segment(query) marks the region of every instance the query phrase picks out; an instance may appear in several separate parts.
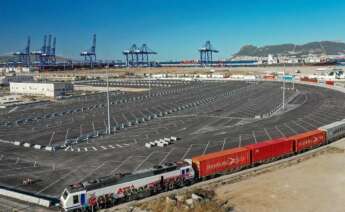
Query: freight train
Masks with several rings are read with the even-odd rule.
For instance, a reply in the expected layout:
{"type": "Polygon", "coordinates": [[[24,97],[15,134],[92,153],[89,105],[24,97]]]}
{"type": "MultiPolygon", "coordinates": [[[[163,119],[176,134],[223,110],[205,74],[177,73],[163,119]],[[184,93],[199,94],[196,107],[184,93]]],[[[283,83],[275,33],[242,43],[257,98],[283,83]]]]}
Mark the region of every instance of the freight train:
{"type": "Polygon", "coordinates": [[[182,161],[155,166],[151,169],[132,173],[118,174],[89,181],[74,184],[65,188],[60,198],[60,204],[63,210],[68,211],[77,211],[94,210],[113,206],[120,203],[143,198],[162,192],[186,186],[218,176],[234,172],[283,158],[325,145],[340,138],[345,136],[345,119],[322,127],[318,129],[295,135],[261,142],[241,147],[228,149],[221,151],[194,157],[193,158],[182,161]]]}

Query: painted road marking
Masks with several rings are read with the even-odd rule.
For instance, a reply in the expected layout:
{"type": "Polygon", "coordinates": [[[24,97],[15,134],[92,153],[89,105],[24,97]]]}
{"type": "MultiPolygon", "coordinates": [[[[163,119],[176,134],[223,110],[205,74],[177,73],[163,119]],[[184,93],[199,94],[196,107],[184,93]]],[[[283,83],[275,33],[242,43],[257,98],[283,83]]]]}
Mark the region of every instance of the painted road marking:
{"type": "Polygon", "coordinates": [[[308,129],[302,125],[301,125],[295,121],[293,119],[292,123],[293,123],[297,126],[307,131],[310,130],[308,129]]]}
{"type": "Polygon", "coordinates": [[[188,149],[187,149],[185,153],[182,157],[181,160],[185,159],[185,158],[191,149],[194,144],[191,144],[188,149]]]}
{"type": "Polygon", "coordinates": [[[116,148],[114,146],[110,145],[107,146],[113,149],[116,148]]]}
{"type": "Polygon", "coordinates": [[[117,147],[121,148],[124,147],[118,144],[115,144],[117,147]]]}
{"type": "Polygon", "coordinates": [[[255,135],[255,131],[252,131],[252,135],[254,139],[255,143],[257,143],[257,140],[255,135]]]}
{"type": "Polygon", "coordinates": [[[311,129],[312,129],[319,128],[313,124],[310,123],[303,120],[304,119],[299,119],[299,121],[311,127],[311,129]]]}
{"type": "Polygon", "coordinates": [[[269,139],[270,140],[272,140],[272,138],[268,132],[266,128],[264,128],[265,133],[269,139]]]}
{"type": "Polygon", "coordinates": [[[99,150],[95,147],[91,147],[95,150],[93,151],[95,151],[99,150]]]}
{"type": "Polygon", "coordinates": [[[106,150],[107,148],[103,146],[99,146],[103,149],[106,150]]]}
{"type": "Polygon", "coordinates": [[[90,170],[90,173],[85,176],[80,180],[78,181],[81,182],[83,181],[94,173],[99,169],[104,166],[106,162],[105,162],[103,163],[94,169],[93,168],[91,172],[90,170]]]}
{"type": "Polygon", "coordinates": [[[176,148],[172,148],[165,156],[161,161],[160,164],[162,164],[168,157],[175,149],[176,148]]]}
{"type": "Polygon", "coordinates": [[[295,134],[298,134],[298,132],[292,128],[286,123],[283,124],[291,131],[295,134]]]}
{"type": "Polygon", "coordinates": [[[157,152],[155,151],[151,152],[138,166],[132,171],[137,171],[151,156],[155,153],[157,152]]]}
{"type": "Polygon", "coordinates": [[[275,128],[283,137],[287,137],[286,136],[280,129],[280,128],[277,127],[279,126],[275,126],[275,128]]]}
{"type": "Polygon", "coordinates": [[[130,157],[126,157],[128,158],[126,159],[119,164],[119,166],[118,166],[110,172],[113,174],[114,173],[122,166],[129,160],[133,157],[132,156],[128,156],[130,157]]]}
{"type": "Polygon", "coordinates": [[[226,143],[226,138],[224,138],[224,139],[221,150],[223,151],[226,143]]]}
{"type": "Polygon", "coordinates": [[[65,178],[73,173],[73,172],[78,171],[78,169],[81,167],[78,167],[74,169],[69,172],[58,179],[42,189],[39,191],[35,193],[38,194],[46,190],[55,184],[64,179],[67,179],[65,178]]]}
{"type": "Polygon", "coordinates": [[[86,146],[84,149],[87,153],[88,150],[86,146]]]}
{"type": "Polygon", "coordinates": [[[204,150],[202,154],[204,155],[205,154],[210,143],[210,140],[206,145],[204,150]]]}

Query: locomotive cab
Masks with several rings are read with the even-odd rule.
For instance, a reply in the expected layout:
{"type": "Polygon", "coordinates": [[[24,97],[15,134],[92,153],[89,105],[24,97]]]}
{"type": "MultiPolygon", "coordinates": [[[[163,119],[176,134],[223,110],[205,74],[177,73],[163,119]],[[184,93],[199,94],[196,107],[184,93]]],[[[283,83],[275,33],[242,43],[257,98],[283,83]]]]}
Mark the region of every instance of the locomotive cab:
{"type": "Polygon", "coordinates": [[[82,207],[85,206],[86,202],[86,198],[85,191],[71,192],[67,187],[63,192],[60,198],[61,207],[66,211],[72,211],[74,210],[82,207]]]}

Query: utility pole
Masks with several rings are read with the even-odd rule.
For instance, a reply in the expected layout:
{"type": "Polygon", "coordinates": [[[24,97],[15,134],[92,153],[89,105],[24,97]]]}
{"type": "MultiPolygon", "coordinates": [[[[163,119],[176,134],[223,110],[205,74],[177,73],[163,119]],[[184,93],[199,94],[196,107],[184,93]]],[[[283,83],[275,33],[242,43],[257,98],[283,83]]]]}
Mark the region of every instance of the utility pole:
{"type": "Polygon", "coordinates": [[[108,71],[109,67],[109,65],[108,63],[106,68],[107,82],[107,108],[108,124],[108,129],[107,131],[109,132],[107,132],[109,136],[111,133],[110,118],[110,107],[109,92],[109,75],[108,71]]]}
{"type": "Polygon", "coordinates": [[[149,66],[149,98],[151,98],[151,70],[149,66]]]}
{"type": "Polygon", "coordinates": [[[284,63],[283,78],[283,90],[282,105],[283,111],[285,111],[285,63],[284,63]]]}

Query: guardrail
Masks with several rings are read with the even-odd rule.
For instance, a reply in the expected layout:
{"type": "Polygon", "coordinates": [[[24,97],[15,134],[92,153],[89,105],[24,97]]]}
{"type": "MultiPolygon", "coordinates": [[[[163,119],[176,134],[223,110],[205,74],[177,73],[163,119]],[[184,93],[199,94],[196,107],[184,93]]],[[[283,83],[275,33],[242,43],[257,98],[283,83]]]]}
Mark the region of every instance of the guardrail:
{"type": "Polygon", "coordinates": [[[45,207],[49,207],[58,206],[59,202],[59,200],[55,198],[41,195],[36,194],[29,192],[23,191],[16,189],[3,186],[0,186],[0,195],[14,199],[16,199],[41,206],[45,207]]]}

